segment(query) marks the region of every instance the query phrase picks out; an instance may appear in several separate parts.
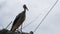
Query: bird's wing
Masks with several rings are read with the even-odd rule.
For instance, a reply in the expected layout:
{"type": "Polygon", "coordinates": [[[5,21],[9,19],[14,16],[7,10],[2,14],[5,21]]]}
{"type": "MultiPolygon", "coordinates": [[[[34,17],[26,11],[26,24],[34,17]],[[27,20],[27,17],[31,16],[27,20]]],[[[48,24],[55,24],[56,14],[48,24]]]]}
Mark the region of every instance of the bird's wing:
{"type": "Polygon", "coordinates": [[[20,14],[18,15],[17,15],[13,23],[13,25],[16,24],[16,23],[21,16],[19,16],[22,14],[20,14]]]}
{"type": "Polygon", "coordinates": [[[16,23],[23,14],[23,12],[22,12],[18,14],[15,19],[13,23],[14,26],[16,23]]]}

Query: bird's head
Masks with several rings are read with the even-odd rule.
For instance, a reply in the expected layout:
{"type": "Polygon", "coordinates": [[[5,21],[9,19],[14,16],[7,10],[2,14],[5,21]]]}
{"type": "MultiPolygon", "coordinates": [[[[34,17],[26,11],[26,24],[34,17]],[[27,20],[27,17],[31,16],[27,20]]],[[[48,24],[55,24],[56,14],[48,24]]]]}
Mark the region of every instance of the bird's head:
{"type": "Polygon", "coordinates": [[[24,4],[23,6],[24,10],[28,10],[27,6],[24,4]]]}

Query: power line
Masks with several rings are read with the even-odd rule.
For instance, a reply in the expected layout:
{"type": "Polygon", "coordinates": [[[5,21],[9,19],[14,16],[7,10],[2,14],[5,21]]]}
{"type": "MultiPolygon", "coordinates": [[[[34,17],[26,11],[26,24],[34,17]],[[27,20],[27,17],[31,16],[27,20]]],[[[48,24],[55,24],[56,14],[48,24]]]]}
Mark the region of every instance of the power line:
{"type": "MultiPolygon", "coordinates": [[[[30,25],[31,24],[39,18],[40,14],[37,16],[37,17],[25,26],[21,29],[23,29],[30,25]]],[[[19,28],[18,30],[20,30],[19,28]]]]}
{"type": "Polygon", "coordinates": [[[0,26],[3,30],[4,28],[4,26],[2,25],[0,26]]]}
{"type": "Polygon", "coordinates": [[[38,23],[38,25],[34,31],[35,32],[42,23],[46,17],[47,17],[50,12],[54,7],[56,5],[58,1],[58,0],[55,2],[55,3],[47,13],[43,18],[40,23],[39,25],[38,23]]]}
{"type": "Polygon", "coordinates": [[[7,29],[9,27],[12,22],[12,20],[7,26],[5,29],[7,29]]]}
{"type": "Polygon", "coordinates": [[[31,24],[39,18],[40,14],[35,18],[35,19],[30,22],[30,23],[23,27],[23,29],[27,27],[27,26],[31,24]]]}

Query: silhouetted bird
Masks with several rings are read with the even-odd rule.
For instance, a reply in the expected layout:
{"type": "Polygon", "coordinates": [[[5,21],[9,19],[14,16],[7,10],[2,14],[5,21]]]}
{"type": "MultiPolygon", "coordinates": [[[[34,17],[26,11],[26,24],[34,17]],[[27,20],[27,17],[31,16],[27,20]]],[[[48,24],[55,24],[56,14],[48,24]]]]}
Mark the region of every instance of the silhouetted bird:
{"type": "Polygon", "coordinates": [[[25,4],[23,5],[24,11],[17,15],[14,21],[12,26],[11,31],[15,32],[15,31],[24,21],[26,16],[25,12],[26,14],[26,8],[28,11],[28,9],[25,4]]]}

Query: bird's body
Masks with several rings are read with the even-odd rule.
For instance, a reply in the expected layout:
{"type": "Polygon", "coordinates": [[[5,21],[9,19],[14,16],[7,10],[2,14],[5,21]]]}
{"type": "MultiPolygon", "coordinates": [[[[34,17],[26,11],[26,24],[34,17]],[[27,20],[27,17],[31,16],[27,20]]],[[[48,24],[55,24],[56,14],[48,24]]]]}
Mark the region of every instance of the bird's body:
{"type": "Polygon", "coordinates": [[[24,8],[24,11],[17,15],[14,21],[12,26],[11,31],[15,32],[15,31],[24,21],[26,16],[25,12],[26,14],[26,8],[22,7],[24,8]]]}
{"type": "Polygon", "coordinates": [[[17,15],[15,20],[14,21],[12,26],[11,31],[14,31],[24,22],[25,18],[25,11],[23,11],[23,12],[17,15]]]}

